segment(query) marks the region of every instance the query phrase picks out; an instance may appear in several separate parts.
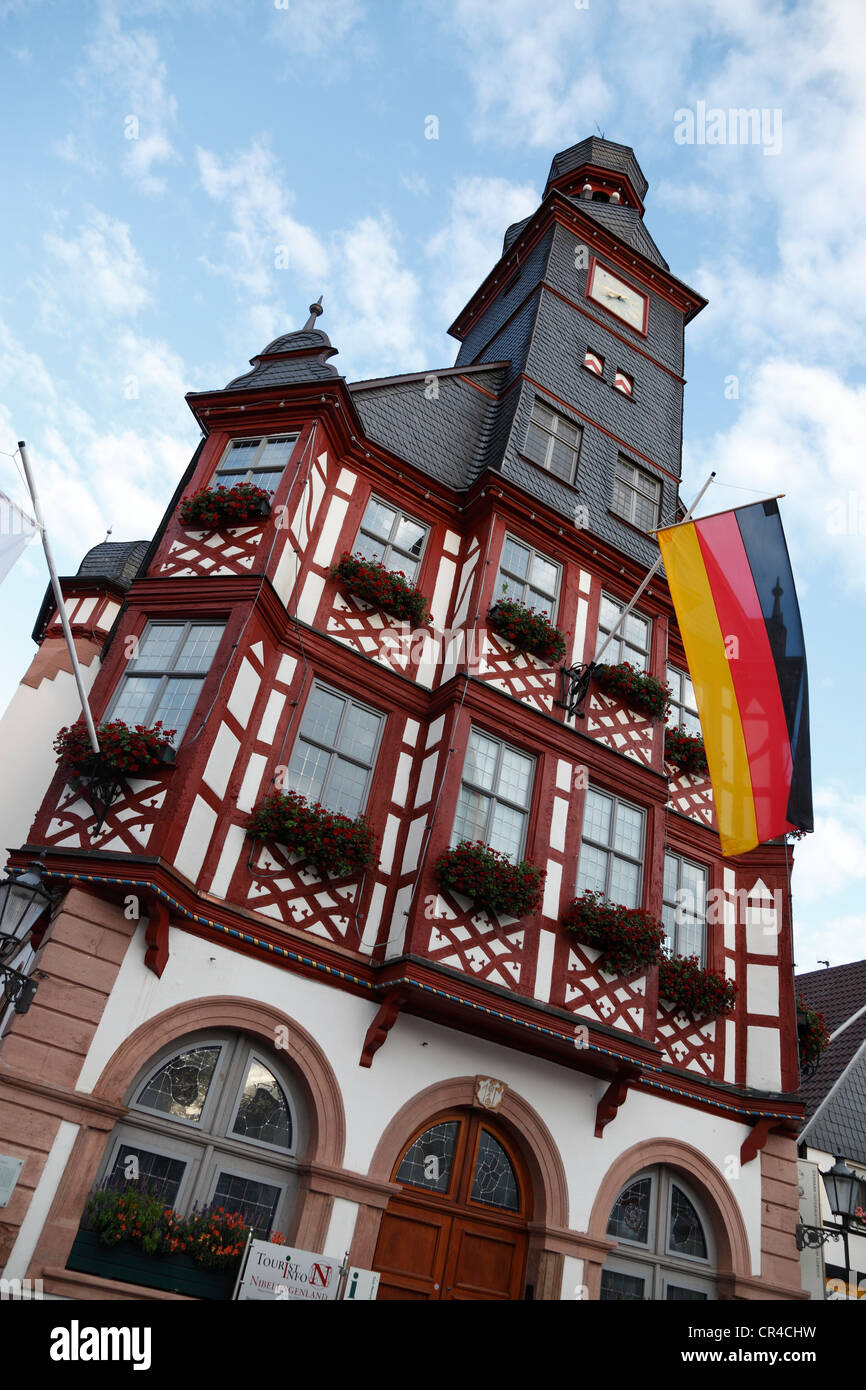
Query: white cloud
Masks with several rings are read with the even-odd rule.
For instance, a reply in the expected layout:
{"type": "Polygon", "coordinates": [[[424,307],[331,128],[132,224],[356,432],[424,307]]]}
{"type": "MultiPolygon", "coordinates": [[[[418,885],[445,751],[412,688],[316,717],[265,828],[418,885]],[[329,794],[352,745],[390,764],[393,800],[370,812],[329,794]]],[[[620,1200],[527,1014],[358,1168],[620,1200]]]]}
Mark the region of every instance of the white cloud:
{"type": "Polygon", "coordinates": [[[400,182],[407,191],[415,195],[428,196],[430,192],[430,187],[426,176],[414,172],[400,173],[400,182]]]}
{"type": "Polygon", "coordinates": [[[436,266],[436,283],[441,289],[437,309],[447,324],[452,320],[501,256],[503,234],[508,226],[523,219],[535,210],[540,200],[539,195],[531,186],[514,184],[503,178],[474,176],[459,179],[453,187],[448,222],[428,241],[426,249],[436,266]]]}
{"type": "Polygon", "coordinates": [[[333,290],[335,309],[335,341],[351,366],[353,375],[407,371],[423,367],[423,354],[419,339],[419,320],[421,308],[421,286],[413,272],[401,264],[394,225],[386,214],[361,219],[339,238],[339,249],[334,258],[337,282],[333,290]]]}
{"type": "MultiPolygon", "coordinates": [[[[327,4],[319,0],[273,0],[275,12],[272,28],[274,36],[294,53],[312,56],[326,54],[329,65],[336,61],[341,68],[348,49],[357,57],[359,52],[359,30],[367,14],[361,0],[328,0],[327,4]],[[345,44],[351,35],[351,45],[345,44]]],[[[332,70],[327,67],[321,74],[322,80],[327,80],[332,70]]]]}
{"type": "Polygon", "coordinates": [[[86,314],[122,317],[137,315],[151,299],[151,277],[132,242],[129,226],[97,210],[91,210],[75,235],[68,239],[55,232],[46,233],[43,239],[46,255],[46,270],[37,287],[44,322],[57,328],[67,323],[70,309],[84,306],[86,314]]]}
{"type": "Polygon", "coordinates": [[[101,174],[104,170],[104,163],[84,142],[79,136],[70,131],[64,136],[54,141],[51,146],[51,152],[64,161],[91,174],[101,174]]]}

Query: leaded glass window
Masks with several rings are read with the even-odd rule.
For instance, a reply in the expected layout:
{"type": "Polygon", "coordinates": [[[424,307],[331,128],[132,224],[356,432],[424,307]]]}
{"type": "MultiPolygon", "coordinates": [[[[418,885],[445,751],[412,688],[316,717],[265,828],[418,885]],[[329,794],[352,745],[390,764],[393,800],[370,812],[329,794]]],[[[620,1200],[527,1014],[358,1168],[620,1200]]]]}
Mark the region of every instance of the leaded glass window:
{"type": "Polygon", "coordinates": [[[443,1193],[447,1192],[450,1184],[453,1162],[460,1126],[458,1121],[449,1121],[434,1125],[412,1143],[405,1153],[396,1175],[396,1180],[443,1193]]]}
{"type": "Polygon", "coordinates": [[[518,1211],[520,1207],[520,1193],[513,1167],[505,1150],[492,1134],[482,1128],[478,1149],[471,1192],[472,1200],[511,1211],[518,1211]]]}
{"type": "Polygon", "coordinates": [[[620,456],[617,463],[612,504],[613,511],[640,529],[647,532],[658,525],[661,496],[661,481],[620,456]]]}
{"type": "Polygon", "coordinates": [[[417,575],[429,527],[377,498],[372,496],[366,509],[355,545],[355,551],[377,561],[389,570],[402,573],[413,581],[417,575]]]}
{"type": "Polygon", "coordinates": [[[606,1234],[618,1242],[617,1248],[608,1256],[602,1273],[600,1297],[604,1300],[700,1301],[716,1299],[715,1256],[711,1227],[698,1198],[678,1175],[660,1166],[637,1174],[620,1192],[612,1208],[606,1234]]]}
{"type": "Polygon", "coordinates": [[[223,1207],[229,1213],[239,1212],[245,1221],[252,1226],[257,1238],[267,1238],[274,1224],[274,1219],[281,1195],[280,1187],[240,1175],[222,1171],[218,1176],[211,1203],[215,1207],[223,1207]]]}
{"type": "MultiPolygon", "coordinates": [[[[603,653],[603,662],[608,665],[616,665],[622,662],[627,662],[639,671],[646,672],[649,668],[651,641],[651,621],[636,612],[632,612],[625,619],[624,623],[603,653]]],[[[613,631],[622,616],[627,605],[603,593],[600,602],[596,647],[596,658],[607,638],[613,631]]]]}
{"type": "Polygon", "coordinates": [[[221,1048],[217,1046],[192,1049],[179,1054],[166,1063],[145,1085],[137,1098],[137,1104],[183,1119],[195,1122],[199,1122],[221,1048]]]}
{"type": "Polygon", "coordinates": [[[609,1269],[603,1269],[601,1279],[600,1301],[646,1301],[645,1280],[638,1276],[609,1269]]]}
{"type": "Polygon", "coordinates": [[[268,491],[273,495],[283,475],[299,436],[292,434],[275,437],[233,441],[217,467],[211,485],[215,488],[221,485],[230,488],[240,483],[250,483],[268,491]]]}
{"type": "Polygon", "coordinates": [[[113,1164],[104,1185],[107,1189],[125,1188],[130,1184],[143,1192],[157,1196],[168,1206],[173,1206],[177,1198],[187,1165],[183,1161],[136,1146],[121,1144],[117,1151],[113,1164]]]}
{"type": "Polygon", "coordinates": [[[577,896],[588,890],[601,892],[608,900],[630,908],[640,906],[644,842],[644,811],[620,799],[591,788],[587,790],[577,881],[577,896]]]}
{"type": "Polygon", "coordinates": [[[463,839],[480,840],[516,861],[523,852],[534,769],[534,759],[514,748],[473,729],[468,743],[451,842],[453,846],[463,839]]]}
{"type": "Polygon", "coordinates": [[[552,410],[536,398],[532,406],[531,413],[524,450],[526,457],[550,471],[569,484],[574,484],[582,435],[581,427],[558,412],[552,410]]]}
{"type": "Polygon", "coordinates": [[[372,779],[372,773],[385,720],[384,715],[317,682],[311,690],[290,762],[289,786],[314,802],[319,801],[330,810],[354,817],[363,809],[372,779]]]}
{"type": "Polygon", "coordinates": [[[666,678],[672,692],[669,703],[670,707],[667,723],[668,727],[675,728],[683,727],[690,736],[701,736],[701,726],[697,710],[697,703],[693,685],[689,676],[675,667],[668,665],[666,669],[666,678]]]}
{"type": "Polygon", "coordinates": [[[668,1249],[673,1253],[688,1255],[703,1259],[707,1257],[706,1241],[697,1212],[694,1205],[681,1189],[673,1181],[670,1186],[670,1203],[668,1249]]]}
{"type": "Polygon", "coordinates": [[[155,622],[148,625],[127,667],[107,716],[108,720],[121,720],[131,727],[137,724],[150,726],[161,720],[164,728],[175,729],[174,746],[180,745],[223,635],[225,624],[202,622],[155,622]]]}
{"type": "Polygon", "coordinates": [[[504,598],[517,601],[552,620],[555,612],[560,578],[560,566],[551,561],[534,549],[507,535],[505,539],[499,571],[494,592],[494,599],[504,598]]]}
{"type": "Polygon", "coordinates": [[[292,1126],[290,1109],[282,1088],[271,1071],[259,1059],[254,1058],[251,1062],[233,1126],[232,1132],[245,1138],[286,1148],[291,1146],[292,1126]]]}
{"type": "Polygon", "coordinates": [[[608,1223],[607,1234],[645,1244],[649,1237],[651,1181],[648,1177],[631,1184],[620,1193],[614,1206],[608,1223]]]}
{"type": "Polygon", "coordinates": [[[670,852],[666,852],[664,863],[663,898],[662,917],[666,933],[666,948],[668,952],[683,955],[696,955],[703,965],[706,951],[707,889],[708,873],[706,869],[670,852]]]}

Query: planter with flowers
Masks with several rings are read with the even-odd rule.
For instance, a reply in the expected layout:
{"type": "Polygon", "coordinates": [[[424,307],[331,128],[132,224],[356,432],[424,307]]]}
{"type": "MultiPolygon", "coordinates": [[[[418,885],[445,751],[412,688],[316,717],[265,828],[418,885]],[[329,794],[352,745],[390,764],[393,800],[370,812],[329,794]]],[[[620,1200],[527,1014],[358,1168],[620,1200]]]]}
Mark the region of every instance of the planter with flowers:
{"type": "Polygon", "coordinates": [[[599,664],[592,667],[592,678],[601,690],[620,699],[632,709],[652,719],[662,720],[667,717],[672,692],[669,685],[648,674],[640,671],[627,661],[615,665],[599,664]]]}
{"type": "Polygon", "coordinates": [[[124,1188],[104,1187],[92,1193],[85,1209],[84,1217],[67,1262],[67,1268],[117,1280],[206,1299],[230,1299],[250,1227],[242,1213],[211,1207],[184,1217],[165,1205],[158,1195],[128,1183],[124,1188]]]}
{"type": "Polygon", "coordinates": [[[604,973],[623,977],[656,965],[661,957],[665,934],[663,923],[651,914],[638,908],[632,909],[610,902],[598,891],[587,890],[570,904],[563,915],[563,922],[579,941],[600,951],[599,966],[604,973]]]}
{"type": "Polygon", "coordinates": [[[497,913],[521,919],[539,907],[545,872],[527,861],[514,863],[503,853],[488,846],[481,841],[462,840],[453,848],[444,851],[436,862],[435,871],[442,886],[471,898],[479,905],[497,913]]]}
{"type": "Polygon", "coordinates": [[[798,996],[796,1017],[799,1059],[801,1073],[805,1078],[813,1075],[829,1042],[829,1035],[823,1014],[811,1008],[798,996]]]}
{"type": "Polygon", "coordinates": [[[714,1018],[729,1014],[734,1008],[737,997],[737,986],[735,982],[726,978],[721,972],[702,967],[697,956],[662,956],[659,965],[658,991],[660,1000],[667,1000],[677,1005],[685,1012],[692,1015],[703,1015],[714,1018]]]}
{"type": "Polygon", "coordinates": [[[70,784],[83,792],[99,818],[94,834],[101,829],[109,808],[120,792],[123,782],[131,777],[150,776],[174,763],[175,750],[171,742],[177,730],[164,728],[160,720],[151,727],[140,725],[130,727],[121,720],[100,723],[96,728],[100,752],[94,754],[83,718],[73,725],[61,727],[53,742],[58,764],[68,776],[70,784]]]}
{"type": "Polygon", "coordinates": [[[564,636],[550,621],[545,614],[536,612],[519,601],[500,597],[491,607],[488,614],[488,622],[492,630],[509,641],[522,653],[531,653],[551,666],[563,661],[566,648],[564,636]]]}
{"type": "Polygon", "coordinates": [[[249,483],[239,483],[227,489],[224,485],[201,489],[184,500],[180,509],[180,523],[185,526],[218,530],[241,525],[268,516],[271,504],[271,494],[266,490],[249,483]]]}
{"type": "Polygon", "coordinates": [[[696,776],[708,776],[708,766],[703,738],[699,735],[693,736],[688,734],[681,725],[677,728],[667,728],[665,732],[664,760],[678,769],[681,773],[696,776]]]}
{"type": "Polygon", "coordinates": [[[345,551],[329,573],[333,579],[340,580],[351,594],[401,621],[408,621],[417,627],[425,625],[428,618],[428,601],[417,587],[401,572],[388,571],[381,563],[359,554],[353,555],[345,551]]]}
{"type": "Polygon", "coordinates": [[[360,816],[354,818],[328,810],[319,803],[309,803],[307,798],[293,791],[270,793],[252,813],[246,832],[255,839],[275,841],[308,860],[321,872],[343,877],[372,867],[376,861],[377,839],[366,817],[360,816]]]}

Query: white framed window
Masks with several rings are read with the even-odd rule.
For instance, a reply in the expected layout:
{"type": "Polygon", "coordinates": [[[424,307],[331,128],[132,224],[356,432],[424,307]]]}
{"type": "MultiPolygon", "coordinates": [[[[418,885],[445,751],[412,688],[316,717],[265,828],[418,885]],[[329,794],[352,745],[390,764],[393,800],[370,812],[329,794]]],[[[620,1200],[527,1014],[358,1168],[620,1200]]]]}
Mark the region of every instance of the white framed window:
{"type": "Polygon", "coordinates": [[[667,723],[669,727],[676,728],[683,727],[688,734],[695,736],[702,734],[693,684],[688,674],[668,664],[666,671],[666,678],[672,692],[667,723]]]}
{"type": "MultiPolygon", "coordinates": [[[[651,647],[652,627],[651,620],[635,611],[629,614],[625,622],[604,652],[604,663],[612,665],[627,661],[640,671],[646,672],[649,667],[651,647]]],[[[596,649],[596,656],[607,638],[617,625],[627,605],[607,594],[602,593],[599,610],[596,649]]]]}
{"type": "Polygon", "coordinates": [[[642,530],[648,531],[658,526],[661,500],[661,481],[621,456],[617,462],[612,503],[612,511],[642,530]]]}
{"type": "Polygon", "coordinates": [[[541,554],[533,548],[517,540],[506,534],[493,599],[505,598],[516,600],[552,620],[556,609],[561,573],[561,567],[541,554]]]}
{"type": "Polygon", "coordinates": [[[582,435],[582,429],[565,416],[550,409],[537,398],[533,403],[524,451],[526,457],[550,471],[569,484],[574,484],[582,435]]]}
{"type": "Polygon", "coordinates": [[[602,1271],[600,1297],[604,1301],[714,1301],[716,1297],[716,1252],[710,1220],[697,1194],[674,1170],[656,1166],[635,1175],[619,1193],[609,1219],[606,1235],[618,1241],[617,1249],[606,1260],[602,1271]]]}
{"type": "Polygon", "coordinates": [[[666,850],[664,863],[662,919],[666,930],[666,948],[670,954],[696,955],[703,967],[706,955],[707,901],[708,869],[666,850]]]}
{"type": "Polygon", "coordinates": [[[427,526],[374,496],[368,502],[355,544],[355,551],[381,563],[387,569],[404,573],[407,578],[414,580],[417,575],[429,530],[427,526]]]}
{"type": "Polygon", "coordinates": [[[289,766],[289,785],[302,795],[319,802],[330,810],[354,817],[362,811],[368,795],[385,719],[383,714],[317,681],[310,692],[289,766]]]}
{"type": "Polygon", "coordinates": [[[183,737],[222,638],[225,624],[205,621],[148,622],[106,715],[106,720],[121,720],[131,726],[138,724],[150,726],[160,720],[164,727],[177,730],[172,742],[178,746],[183,737]]]}
{"type": "Polygon", "coordinates": [[[534,758],[473,728],[469,739],[451,841],[452,847],[463,839],[480,840],[518,862],[524,850],[535,763],[534,758]]]}
{"type": "Polygon", "coordinates": [[[299,435],[297,433],[268,437],[262,437],[232,441],[228,446],[214,473],[211,486],[216,487],[221,485],[229,488],[240,483],[250,483],[274,494],[286,468],[299,435]]]}
{"type": "Polygon", "coordinates": [[[586,891],[600,891],[609,901],[631,908],[639,907],[641,899],[645,830],[645,814],[643,810],[614,796],[591,787],[587,790],[577,877],[577,896],[586,891]]]}
{"type": "Polygon", "coordinates": [[[184,1215],[211,1205],[242,1214],[260,1237],[287,1226],[298,1187],[297,1162],[307,1146],[308,1125],[300,1086],[284,1065],[251,1039],[239,1034],[220,1033],[194,1036],[162,1049],[135,1082],[128,1097],[129,1112],[114,1130],[96,1185],[122,1189],[128,1185],[159,1195],[164,1204],[184,1215]]]}

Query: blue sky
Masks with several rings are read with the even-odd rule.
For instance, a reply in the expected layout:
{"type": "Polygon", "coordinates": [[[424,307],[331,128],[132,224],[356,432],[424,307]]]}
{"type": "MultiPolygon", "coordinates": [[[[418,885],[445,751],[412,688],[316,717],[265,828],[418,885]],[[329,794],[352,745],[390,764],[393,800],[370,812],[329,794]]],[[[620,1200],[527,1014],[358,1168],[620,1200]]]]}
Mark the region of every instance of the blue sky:
{"type": "MultiPolygon", "coordinates": [[[[9,453],[28,440],[61,573],[74,572],[85,550],[102,539],[150,537],[198,438],[183,393],[226,384],[271,337],[303,324],[311,300],[325,293],[324,327],[341,353],[334,363],[350,379],[452,364],[457,345],[444,330],[499,253],[504,228],[536,206],[554,153],[593,132],[633,146],[650,184],[645,222],[675,272],[711,300],[687,334],[684,496],[693,496],[712,466],[719,472],[702,512],[784,491],[783,514],[801,602],[810,665],[816,833],[798,847],[794,884],[798,969],[866,955],[866,800],[862,780],[866,741],[857,730],[865,676],[866,496],[862,475],[866,345],[866,29],[860,0],[664,0],[534,0],[124,0],[0,0],[3,226],[0,274],[0,488],[21,502],[25,492],[9,453]],[[710,109],[755,108],[766,113],[766,139],[723,143],[680,143],[674,136],[701,101],[710,109]],[[431,114],[438,118],[438,139],[426,139],[431,114]]],[[[33,544],[1,587],[7,656],[0,680],[3,707],[33,653],[30,633],[46,581],[42,554],[33,544]]]]}

